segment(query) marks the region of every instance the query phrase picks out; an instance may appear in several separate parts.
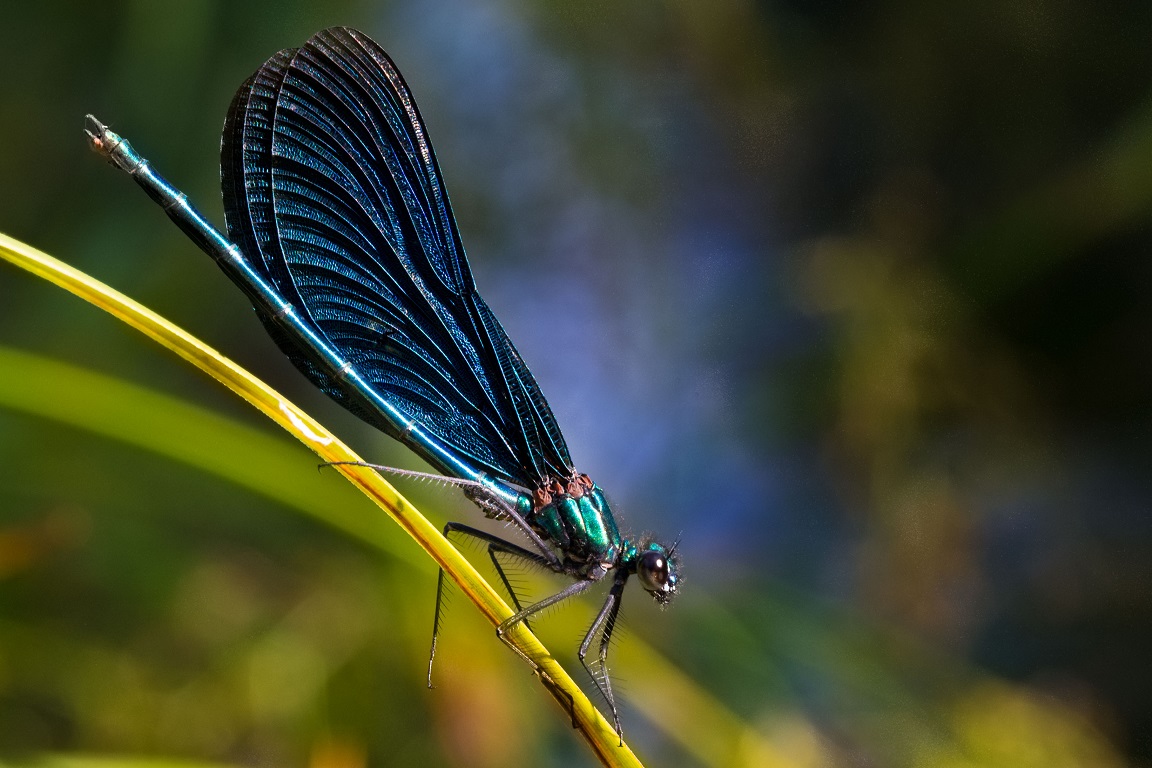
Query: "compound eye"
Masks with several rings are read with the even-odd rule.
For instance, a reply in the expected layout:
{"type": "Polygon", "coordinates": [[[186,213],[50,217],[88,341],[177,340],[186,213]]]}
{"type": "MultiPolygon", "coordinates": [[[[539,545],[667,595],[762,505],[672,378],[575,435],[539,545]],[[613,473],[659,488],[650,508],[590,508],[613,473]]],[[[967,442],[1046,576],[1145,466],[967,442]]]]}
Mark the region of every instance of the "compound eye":
{"type": "Polygon", "coordinates": [[[642,555],[637,566],[637,575],[645,589],[651,592],[664,592],[667,588],[669,575],[667,558],[661,551],[648,551],[642,555]]]}

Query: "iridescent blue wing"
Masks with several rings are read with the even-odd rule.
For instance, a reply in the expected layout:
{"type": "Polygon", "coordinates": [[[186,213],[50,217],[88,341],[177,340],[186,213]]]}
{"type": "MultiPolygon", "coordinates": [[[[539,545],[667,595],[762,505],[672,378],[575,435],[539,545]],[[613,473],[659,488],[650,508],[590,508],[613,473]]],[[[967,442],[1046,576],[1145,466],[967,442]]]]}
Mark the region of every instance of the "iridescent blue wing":
{"type": "MultiPolygon", "coordinates": [[[[409,90],[391,60],[377,44],[355,29],[335,28],[318,33],[299,49],[283,51],[270,59],[239,89],[229,113],[222,142],[222,179],[229,234],[259,271],[352,363],[363,378],[402,413],[478,469],[531,490],[548,477],[565,478],[573,474],[568,450],[552,413],[527,367],[476,289],[426,130],[409,90]]],[[[316,366],[309,351],[296,346],[265,316],[265,325],[288,356],[316,385],[346,407],[402,441],[407,435],[360,405],[357,393],[316,366]]]]}

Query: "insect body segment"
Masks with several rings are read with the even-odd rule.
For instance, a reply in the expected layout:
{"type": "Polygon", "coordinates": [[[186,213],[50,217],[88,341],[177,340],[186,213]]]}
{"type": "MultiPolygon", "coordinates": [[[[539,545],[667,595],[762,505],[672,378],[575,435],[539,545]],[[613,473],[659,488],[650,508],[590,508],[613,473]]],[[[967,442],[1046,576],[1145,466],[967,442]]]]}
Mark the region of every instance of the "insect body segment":
{"type": "Polygon", "coordinates": [[[534,512],[531,519],[564,554],[565,558],[574,565],[616,564],[623,544],[614,517],[602,490],[594,485],[577,498],[566,493],[552,497],[551,503],[534,512]]]}

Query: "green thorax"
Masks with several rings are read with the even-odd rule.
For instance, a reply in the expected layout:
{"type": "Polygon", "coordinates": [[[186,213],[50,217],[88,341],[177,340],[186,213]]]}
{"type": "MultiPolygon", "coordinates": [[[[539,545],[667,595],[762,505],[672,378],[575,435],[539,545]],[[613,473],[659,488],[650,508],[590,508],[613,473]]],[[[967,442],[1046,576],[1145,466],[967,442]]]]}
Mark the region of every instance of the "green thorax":
{"type": "Polygon", "coordinates": [[[566,560],[572,563],[605,564],[610,567],[616,564],[625,544],[622,540],[609,504],[600,487],[592,483],[590,488],[577,488],[579,496],[567,492],[551,495],[549,502],[533,510],[528,520],[537,530],[554,544],[566,560]]]}

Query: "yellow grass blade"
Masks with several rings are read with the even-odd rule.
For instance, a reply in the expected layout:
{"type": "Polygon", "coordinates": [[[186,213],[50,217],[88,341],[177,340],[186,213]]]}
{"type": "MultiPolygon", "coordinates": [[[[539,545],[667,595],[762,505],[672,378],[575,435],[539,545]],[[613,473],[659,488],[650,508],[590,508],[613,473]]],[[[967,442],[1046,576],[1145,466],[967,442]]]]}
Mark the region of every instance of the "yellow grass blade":
{"type": "MultiPolygon", "coordinates": [[[[360,458],[325,428],[263,382],[188,333],[101,282],[25,244],[0,233],[0,257],[67,290],[100,307],[212,376],[266,415],[328,462],[358,462],[360,458]]],[[[513,613],[498,594],[425,517],[374,471],[363,467],[341,465],[335,468],[398,523],[446,573],[494,626],[513,613]]],[[[583,738],[604,766],[641,766],[640,762],[626,745],[619,745],[617,736],[610,725],[542,644],[522,625],[510,633],[512,641],[538,666],[540,681],[561,707],[563,717],[572,719],[583,738]]]]}

